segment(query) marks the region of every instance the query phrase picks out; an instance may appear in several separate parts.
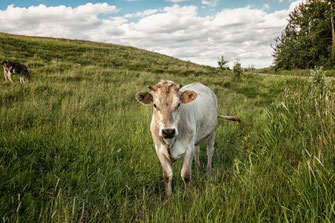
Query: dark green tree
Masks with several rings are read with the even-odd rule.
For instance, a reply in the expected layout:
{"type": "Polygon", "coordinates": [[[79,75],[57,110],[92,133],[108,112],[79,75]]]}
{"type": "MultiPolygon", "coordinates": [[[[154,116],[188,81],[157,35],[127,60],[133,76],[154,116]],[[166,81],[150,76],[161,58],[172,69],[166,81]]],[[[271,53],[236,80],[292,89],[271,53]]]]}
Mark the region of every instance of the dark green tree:
{"type": "Polygon", "coordinates": [[[334,0],[307,0],[306,3],[302,3],[299,5],[290,13],[287,25],[281,36],[276,39],[273,48],[274,63],[275,69],[300,69],[313,68],[316,66],[323,66],[327,68],[334,67],[334,57],[332,52],[333,46],[332,36],[333,28],[333,12],[332,8],[334,4],[334,0]]]}

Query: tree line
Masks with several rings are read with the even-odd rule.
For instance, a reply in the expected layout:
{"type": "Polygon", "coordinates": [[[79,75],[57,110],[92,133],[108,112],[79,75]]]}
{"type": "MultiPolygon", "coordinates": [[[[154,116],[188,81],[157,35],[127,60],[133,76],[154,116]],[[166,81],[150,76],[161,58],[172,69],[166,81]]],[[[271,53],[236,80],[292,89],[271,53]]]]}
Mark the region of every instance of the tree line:
{"type": "Polygon", "coordinates": [[[313,68],[316,66],[322,66],[328,69],[335,68],[335,42],[334,19],[334,7],[335,0],[306,0],[306,2],[300,4],[289,14],[288,23],[281,35],[282,36],[276,38],[273,47],[274,67],[276,70],[281,69],[306,69],[313,68]]]}

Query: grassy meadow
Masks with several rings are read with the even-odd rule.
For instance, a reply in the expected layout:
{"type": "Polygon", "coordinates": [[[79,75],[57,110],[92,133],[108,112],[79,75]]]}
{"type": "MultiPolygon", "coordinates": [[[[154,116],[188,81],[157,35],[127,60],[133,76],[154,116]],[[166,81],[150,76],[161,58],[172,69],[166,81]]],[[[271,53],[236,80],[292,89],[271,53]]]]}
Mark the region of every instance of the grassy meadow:
{"type": "MultiPolygon", "coordinates": [[[[283,69],[276,70],[272,67],[269,67],[265,68],[261,68],[257,69],[251,68],[245,68],[246,72],[252,73],[265,74],[270,74],[284,76],[290,76],[309,77],[310,75],[310,69],[303,69],[285,70],[281,70],[283,69]]],[[[330,77],[334,78],[335,76],[335,70],[325,70],[324,73],[326,77],[330,77]]]]}
{"type": "Polygon", "coordinates": [[[19,76],[13,76],[14,83],[5,82],[1,70],[0,94],[0,216],[3,222],[335,222],[335,84],[330,81],[325,85],[305,79],[289,77],[268,77],[245,74],[241,80],[233,80],[229,71],[223,72],[217,69],[199,65],[158,54],[130,47],[73,40],[26,37],[0,34],[0,58],[12,60],[26,64],[33,80],[26,84],[19,84],[19,76]],[[236,115],[244,121],[240,124],[219,120],[211,176],[206,175],[206,150],[203,146],[200,151],[201,169],[193,169],[190,191],[184,195],[184,185],[180,175],[182,160],[174,162],[173,195],[169,200],[164,195],[164,182],[159,161],[155,152],[149,129],[152,107],[140,105],[135,99],[136,92],[146,90],[148,85],[157,83],[160,79],[167,79],[185,85],[194,82],[201,82],[208,86],[217,94],[219,105],[219,115],[236,115]]]}

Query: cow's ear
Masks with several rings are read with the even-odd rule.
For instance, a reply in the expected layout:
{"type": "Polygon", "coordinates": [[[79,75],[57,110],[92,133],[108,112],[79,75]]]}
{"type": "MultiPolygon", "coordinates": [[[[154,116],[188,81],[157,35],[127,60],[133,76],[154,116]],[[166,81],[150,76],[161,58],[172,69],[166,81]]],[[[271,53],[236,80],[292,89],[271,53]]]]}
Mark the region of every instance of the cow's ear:
{"type": "Polygon", "coordinates": [[[187,104],[187,103],[191,102],[197,98],[197,93],[193,91],[187,90],[185,91],[181,94],[181,95],[180,99],[182,103],[187,104]]]}
{"type": "Polygon", "coordinates": [[[151,93],[147,92],[138,92],[135,97],[136,97],[136,98],[140,103],[145,104],[149,104],[153,102],[153,98],[151,93]]]}

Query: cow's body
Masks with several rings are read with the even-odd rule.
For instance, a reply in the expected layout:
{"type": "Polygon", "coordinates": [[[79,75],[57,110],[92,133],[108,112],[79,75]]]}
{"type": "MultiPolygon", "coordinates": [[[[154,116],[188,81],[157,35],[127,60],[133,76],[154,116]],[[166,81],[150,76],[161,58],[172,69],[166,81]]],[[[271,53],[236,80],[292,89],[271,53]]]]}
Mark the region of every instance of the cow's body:
{"type": "Polygon", "coordinates": [[[7,82],[7,79],[12,82],[13,82],[11,78],[12,74],[19,74],[20,76],[20,83],[24,83],[24,77],[26,77],[29,82],[30,78],[30,75],[27,68],[24,64],[19,63],[6,60],[6,61],[3,62],[4,74],[5,79],[7,82]]]}
{"type": "Polygon", "coordinates": [[[217,111],[217,98],[213,91],[201,83],[196,83],[185,86],[177,85],[170,81],[162,81],[154,86],[148,86],[153,92],[139,92],[136,96],[137,100],[144,104],[154,103],[154,110],[150,128],[155,145],[157,155],[162,165],[166,193],[169,197],[172,192],[171,182],[173,175],[171,165],[174,161],[180,158],[184,157],[181,176],[185,184],[185,189],[187,190],[191,175],[191,168],[193,157],[194,156],[196,167],[200,166],[199,157],[199,145],[202,143],[207,143],[207,152],[208,158],[207,169],[210,170],[214,148],[214,141],[216,132],[218,112],[217,111]]]}
{"type": "MultiPolygon", "coordinates": [[[[207,140],[209,145],[207,149],[210,157],[209,159],[208,168],[211,169],[211,158],[213,153],[215,134],[217,123],[217,100],[215,94],[207,87],[199,83],[194,83],[181,88],[180,91],[190,90],[197,93],[197,99],[190,103],[180,105],[180,116],[177,128],[179,134],[175,137],[171,139],[165,139],[159,136],[159,131],[158,124],[153,116],[150,129],[155,144],[156,152],[161,162],[163,168],[165,181],[167,184],[167,195],[170,195],[172,176],[173,175],[171,165],[172,162],[180,158],[184,157],[183,167],[181,175],[185,183],[186,188],[191,176],[191,168],[194,151],[199,144],[207,140]]],[[[199,166],[199,158],[195,157],[197,163],[199,166]]],[[[198,150],[196,155],[199,155],[198,150]]]]}
{"type": "Polygon", "coordinates": [[[186,152],[189,147],[193,147],[208,139],[210,135],[215,134],[217,122],[217,100],[215,94],[206,86],[200,83],[194,83],[181,88],[180,91],[190,90],[197,93],[197,98],[191,103],[180,105],[180,116],[177,128],[179,133],[177,136],[171,139],[165,139],[159,136],[159,131],[158,124],[153,116],[151,123],[151,131],[156,147],[160,153],[165,153],[165,147],[169,145],[169,153],[166,157],[172,161],[181,158],[186,152]]]}

